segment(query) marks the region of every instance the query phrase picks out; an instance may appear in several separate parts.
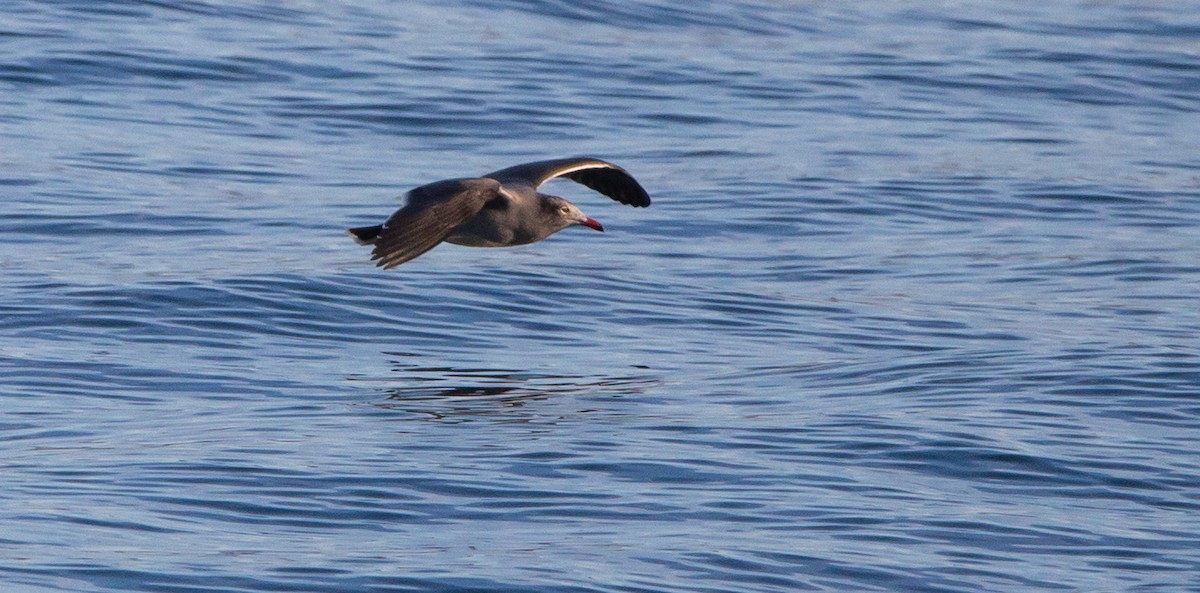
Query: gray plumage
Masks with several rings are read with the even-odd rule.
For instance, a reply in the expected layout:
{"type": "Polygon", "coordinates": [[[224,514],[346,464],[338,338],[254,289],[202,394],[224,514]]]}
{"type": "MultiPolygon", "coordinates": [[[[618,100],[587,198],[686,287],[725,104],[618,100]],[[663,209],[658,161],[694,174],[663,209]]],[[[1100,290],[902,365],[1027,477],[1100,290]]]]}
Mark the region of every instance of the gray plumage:
{"type": "Polygon", "coordinates": [[[639,207],[650,206],[649,195],[628,172],[618,166],[599,159],[580,157],[526,163],[490,173],[482,177],[443,180],[418,187],[408,192],[405,205],[380,225],[348,229],[360,244],[373,244],[372,260],[382,267],[391,268],[417,257],[444,241],[460,245],[478,247],[499,247],[520,245],[539,241],[569,226],[582,225],[603,232],[600,222],[585,215],[575,206],[563,198],[537,192],[538,186],[555,177],[567,177],[623,204],[639,207]]]}

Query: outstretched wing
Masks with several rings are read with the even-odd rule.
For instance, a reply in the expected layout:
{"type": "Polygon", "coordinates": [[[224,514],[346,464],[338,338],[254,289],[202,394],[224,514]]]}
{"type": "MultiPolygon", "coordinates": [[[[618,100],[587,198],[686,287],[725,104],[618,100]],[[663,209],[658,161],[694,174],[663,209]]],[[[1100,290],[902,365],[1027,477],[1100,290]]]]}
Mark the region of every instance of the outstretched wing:
{"type": "Polygon", "coordinates": [[[497,180],[505,184],[524,184],[536,188],[547,181],[557,177],[566,177],[588,187],[621,203],[637,207],[648,207],[651,202],[649,195],[630,173],[616,165],[596,158],[577,157],[533,162],[514,166],[485,175],[485,177],[497,180]]]}
{"type": "Polygon", "coordinates": [[[477,214],[487,202],[500,194],[500,183],[493,179],[470,178],[439,181],[409,191],[406,205],[395,213],[387,220],[374,243],[372,258],[380,267],[391,268],[413,259],[441,243],[457,227],[477,214]]]}

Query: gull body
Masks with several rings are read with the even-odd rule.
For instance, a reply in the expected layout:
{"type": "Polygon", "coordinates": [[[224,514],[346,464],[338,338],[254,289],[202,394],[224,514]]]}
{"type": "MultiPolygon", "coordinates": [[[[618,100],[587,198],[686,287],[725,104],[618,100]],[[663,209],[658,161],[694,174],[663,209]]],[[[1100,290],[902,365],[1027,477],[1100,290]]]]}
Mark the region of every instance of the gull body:
{"type": "Polygon", "coordinates": [[[391,268],[413,259],[443,242],[472,247],[507,247],[537,242],[571,226],[585,226],[598,231],[604,230],[600,223],[563,198],[539,192],[538,187],[557,176],[569,178],[621,203],[636,207],[650,206],[650,198],[644,189],[624,168],[596,158],[575,157],[525,163],[490,173],[480,177],[442,180],[418,187],[407,193],[405,205],[382,224],[348,229],[349,233],[361,244],[373,245],[372,259],[380,267],[391,268]]]}

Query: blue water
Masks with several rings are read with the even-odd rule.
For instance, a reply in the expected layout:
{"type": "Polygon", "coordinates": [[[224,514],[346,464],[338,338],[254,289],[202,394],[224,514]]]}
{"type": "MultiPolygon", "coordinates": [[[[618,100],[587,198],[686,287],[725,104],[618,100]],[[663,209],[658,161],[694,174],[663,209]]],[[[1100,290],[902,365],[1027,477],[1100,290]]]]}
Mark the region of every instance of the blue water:
{"type": "Polygon", "coordinates": [[[1200,6],[1193,2],[861,3],[490,0],[309,2],[9,0],[0,17],[0,588],[7,592],[791,592],[1200,591],[1200,6]],[[607,226],[605,235],[572,228],[540,244],[502,251],[443,246],[393,271],[375,269],[342,229],[383,219],[413,185],[577,153],[607,158],[631,170],[656,200],[650,209],[628,209],[564,180],[549,185],[607,226]]]}

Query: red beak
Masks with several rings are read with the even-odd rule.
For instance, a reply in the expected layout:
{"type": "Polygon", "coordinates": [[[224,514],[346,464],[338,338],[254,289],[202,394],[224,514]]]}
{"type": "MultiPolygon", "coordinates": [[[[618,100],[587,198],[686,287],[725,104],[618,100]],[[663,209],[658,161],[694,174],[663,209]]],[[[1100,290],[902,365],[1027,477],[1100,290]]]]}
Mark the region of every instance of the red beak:
{"type": "Polygon", "coordinates": [[[604,228],[600,222],[594,219],[586,216],[584,220],[581,224],[597,231],[604,232],[604,228]]]}

